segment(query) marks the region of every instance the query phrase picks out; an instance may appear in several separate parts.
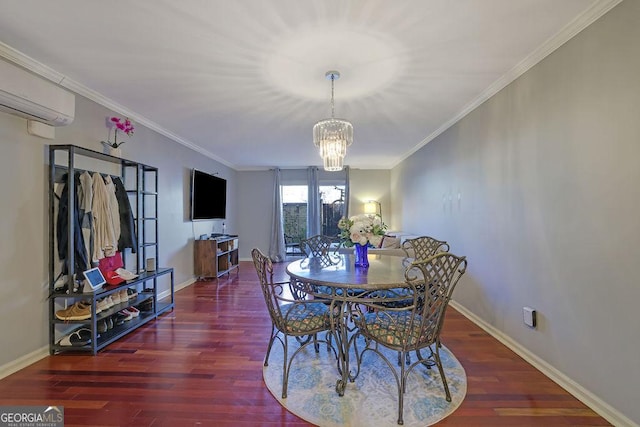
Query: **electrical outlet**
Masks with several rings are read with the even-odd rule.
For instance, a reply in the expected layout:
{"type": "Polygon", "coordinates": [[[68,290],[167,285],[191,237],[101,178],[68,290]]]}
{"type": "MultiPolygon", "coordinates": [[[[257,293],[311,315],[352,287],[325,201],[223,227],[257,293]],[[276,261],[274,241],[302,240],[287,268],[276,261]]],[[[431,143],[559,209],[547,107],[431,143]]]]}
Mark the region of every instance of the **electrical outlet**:
{"type": "Polygon", "coordinates": [[[525,324],[526,325],[532,328],[535,328],[537,323],[536,320],[536,310],[530,307],[523,307],[523,320],[525,324]]]}

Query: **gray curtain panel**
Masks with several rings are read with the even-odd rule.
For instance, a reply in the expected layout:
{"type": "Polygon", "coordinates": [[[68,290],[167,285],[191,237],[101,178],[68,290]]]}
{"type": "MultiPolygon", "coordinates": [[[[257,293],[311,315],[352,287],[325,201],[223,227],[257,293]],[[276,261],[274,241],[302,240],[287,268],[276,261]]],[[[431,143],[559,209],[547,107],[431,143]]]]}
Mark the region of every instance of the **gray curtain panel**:
{"type": "Polygon", "coordinates": [[[269,252],[269,256],[272,262],[281,262],[285,261],[286,255],[286,250],[284,236],[282,198],[281,185],[280,187],[281,172],[280,168],[276,168],[274,172],[274,196],[273,221],[271,229],[271,235],[269,252]]]}
{"type": "Polygon", "coordinates": [[[309,237],[321,234],[321,213],[319,184],[318,173],[318,168],[312,166],[308,168],[308,191],[307,214],[307,237],[309,237]]]}

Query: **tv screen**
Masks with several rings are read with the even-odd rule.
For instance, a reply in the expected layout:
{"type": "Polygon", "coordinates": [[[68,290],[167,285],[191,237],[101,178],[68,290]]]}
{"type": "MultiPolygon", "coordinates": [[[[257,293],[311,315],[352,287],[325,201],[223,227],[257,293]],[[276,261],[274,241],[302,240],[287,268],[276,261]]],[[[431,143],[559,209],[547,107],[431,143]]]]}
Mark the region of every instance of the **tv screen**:
{"type": "Polygon", "coordinates": [[[198,170],[192,169],[191,196],[191,220],[225,219],[226,213],[226,190],[227,184],[226,180],[198,170]]]}

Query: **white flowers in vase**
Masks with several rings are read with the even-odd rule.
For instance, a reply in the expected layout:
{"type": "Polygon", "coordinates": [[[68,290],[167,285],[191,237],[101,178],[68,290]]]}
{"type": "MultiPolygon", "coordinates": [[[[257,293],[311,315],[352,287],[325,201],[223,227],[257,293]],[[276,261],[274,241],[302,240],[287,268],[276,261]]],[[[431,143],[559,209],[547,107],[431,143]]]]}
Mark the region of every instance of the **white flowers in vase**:
{"type": "Polygon", "coordinates": [[[379,215],[360,214],[348,218],[344,217],[339,220],[338,225],[340,232],[339,236],[345,247],[351,247],[357,244],[364,245],[379,246],[380,243],[387,227],[382,221],[379,215]]]}

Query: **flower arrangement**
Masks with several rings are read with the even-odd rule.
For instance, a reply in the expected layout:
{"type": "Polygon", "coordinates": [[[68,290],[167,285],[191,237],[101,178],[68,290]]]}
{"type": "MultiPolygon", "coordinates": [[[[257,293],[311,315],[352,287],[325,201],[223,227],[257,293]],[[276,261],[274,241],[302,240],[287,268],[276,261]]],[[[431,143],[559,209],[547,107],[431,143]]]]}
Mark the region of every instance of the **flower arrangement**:
{"type": "Polygon", "coordinates": [[[361,214],[348,218],[344,217],[339,220],[338,225],[340,232],[339,236],[345,247],[351,247],[357,244],[375,246],[379,245],[387,227],[382,221],[380,216],[375,215],[361,214]]]}
{"type": "Polygon", "coordinates": [[[117,140],[118,135],[118,131],[122,131],[124,133],[129,136],[133,135],[134,131],[134,127],[131,121],[127,118],[122,119],[118,117],[109,117],[107,121],[107,125],[109,128],[109,137],[110,139],[111,129],[115,127],[114,138],[114,142],[106,141],[102,141],[103,144],[108,146],[112,148],[117,148],[127,141],[123,141],[119,142],[117,140]]]}

